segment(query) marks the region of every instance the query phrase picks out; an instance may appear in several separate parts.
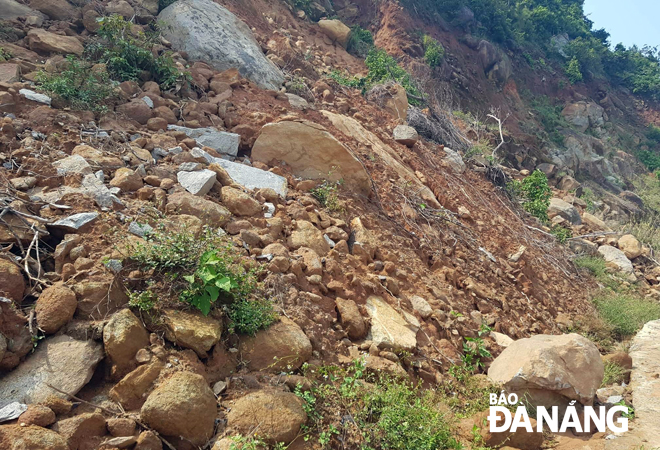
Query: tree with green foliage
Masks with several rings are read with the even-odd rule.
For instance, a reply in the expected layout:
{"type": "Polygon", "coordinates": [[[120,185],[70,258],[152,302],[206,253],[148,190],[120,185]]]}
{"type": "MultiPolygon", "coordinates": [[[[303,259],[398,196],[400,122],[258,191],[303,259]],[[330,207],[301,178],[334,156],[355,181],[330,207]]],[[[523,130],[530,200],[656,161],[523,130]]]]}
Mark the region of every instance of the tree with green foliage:
{"type": "Polygon", "coordinates": [[[571,83],[571,84],[575,84],[583,80],[583,75],[581,69],[580,63],[576,57],[573,57],[566,66],[565,71],[566,75],[571,83]]]}
{"type": "Polygon", "coordinates": [[[544,172],[537,169],[530,175],[521,181],[514,180],[508,184],[509,191],[513,197],[522,198],[523,209],[544,222],[548,222],[548,209],[552,192],[548,184],[548,179],[544,172]]]}

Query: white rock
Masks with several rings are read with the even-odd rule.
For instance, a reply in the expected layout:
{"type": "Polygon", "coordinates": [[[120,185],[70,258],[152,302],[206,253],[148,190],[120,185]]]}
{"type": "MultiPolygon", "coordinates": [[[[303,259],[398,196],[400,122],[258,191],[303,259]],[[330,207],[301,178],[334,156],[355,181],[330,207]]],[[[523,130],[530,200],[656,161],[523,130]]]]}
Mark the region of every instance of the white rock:
{"type": "Polygon", "coordinates": [[[632,262],[628,259],[623,251],[612,246],[608,245],[603,245],[598,248],[598,253],[601,254],[610,267],[612,267],[625,274],[633,275],[634,270],[632,262]]]}
{"type": "Polygon", "coordinates": [[[419,296],[412,296],[410,299],[414,311],[418,312],[423,319],[427,319],[433,312],[432,308],[428,302],[423,298],[419,296]]]}
{"type": "Polygon", "coordinates": [[[207,169],[191,172],[184,171],[178,172],[177,177],[178,182],[189,192],[198,196],[203,196],[207,194],[216,182],[216,173],[207,169]]]}
{"type": "Polygon", "coordinates": [[[391,306],[385,302],[382,298],[376,296],[372,296],[367,299],[366,306],[367,311],[371,319],[371,329],[367,338],[377,345],[380,349],[393,349],[412,350],[417,346],[416,335],[416,330],[391,306]]]}
{"type": "Polygon", "coordinates": [[[87,162],[85,158],[79,155],[72,155],[67,157],[60,160],[54,162],[53,165],[57,170],[58,176],[63,176],[70,173],[78,173],[83,175],[92,174],[92,169],[88,162],[87,162]]]}
{"type": "Polygon", "coordinates": [[[235,157],[238,152],[238,148],[240,141],[240,135],[233,133],[223,132],[210,127],[194,129],[175,125],[169,125],[167,130],[183,131],[187,136],[196,140],[198,144],[209,147],[222,154],[230,155],[235,157]]]}
{"type": "Polygon", "coordinates": [[[397,125],[393,131],[393,136],[396,141],[408,147],[413,147],[415,143],[419,140],[419,136],[415,128],[405,125],[397,125]]]}
{"type": "Polygon", "coordinates": [[[38,93],[34,91],[27,89],[20,89],[19,94],[23,95],[27,99],[36,102],[45,104],[50,106],[52,100],[48,95],[38,93]]]}

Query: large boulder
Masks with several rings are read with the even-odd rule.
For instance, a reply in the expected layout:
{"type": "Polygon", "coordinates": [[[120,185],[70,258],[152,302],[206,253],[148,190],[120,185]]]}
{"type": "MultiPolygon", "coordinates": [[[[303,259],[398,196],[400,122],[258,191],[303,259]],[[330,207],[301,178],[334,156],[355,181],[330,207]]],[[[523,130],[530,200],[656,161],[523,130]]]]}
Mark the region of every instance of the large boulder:
{"type": "Polygon", "coordinates": [[[75,395],[92,377],[95,367],[103,357],[103,349],[101,345],[93,341],[78,341],[66,335],[61,335],[46,339],[39,345],[34,353],[16,369],[0,379],[0,408],[15,401],[23,403],[36,403],[45,401],[49,396],[56,395],[66,399],[65,395],[51,389],[48,385],[52,385],[62,391],[75,395]]]}
{"type": "Polygon", "coordinates": [[[240,344],[241,357],[246,363],[248,369],[252,371],[267,370],[274,372],[279,372],[283,370],[296,370],[312,356],[312,346],[310,340],[296,323],[283,316],[279,322],[266,329],[259,332],[254,336],[245,338],[240,344]]]}
{"type": "Polygon", "coordinates": [[[627,257],[625,253],[621,250],[609,245],[603,245],[598,248],[598,253],[602,255],[608,266],[622,273],[634,276],[634,269],[631,261],[627,257]]]}
{"type": "Polygon", "coordinates": [[[103,330],[103,339],[105,350],[109,357],[112,363],[115,376],[122,376],[135,367],[134,357],[138,350],[148,346],[150,343],[148,333],[136,315],[129,309],[123,309],[114,314],[103,330]]]}
{"type": "Polygon", "coordinates": [[[63,326],[67,324],[73,317],[78,305],[75,293],[70,289],[63,285],[59,284],[46,288],[37,300],[35,309],[37,324],[46,334],[54,334],[63,326]]]}
{"type": "Polygon", "coordinates": [[[333,181],[343,180],[346,185],[364,194],[369,192],[371,188],[370,179],[363,166],[353,153],[333,136],[323,126],[307,121],[285,121],[264,125],[252,149],[252,159],[268,164],[273,164],[277,161],[282,161],[289,165],[295,175],[307,179],[327,179],[333,181]]]}
{"type": "Polygon", "coordinates": [[[366,306],[367,311],[371,320],[371,328],[367,338],[382,349],[391,349],[412,351],[417,345],[416,335],[419,327],[409,322],[382,298],[376,296],[372,296],[367,299],[366,306]]]}
{"type": "Polygon", "coordinates": [[[39,12],[36,11],[25,5],[14,0],[0,0],[0,20],[11,20],[15,19],[19,17],[36,16],[42,19],[46,17],[39,12]]]}
{"type": "Polygon", "coordinates": [[[70,36],[66,36],[55,34],[39,28],[33,28],[28,32],[27,39],[30,49],[34,51],[48,53],[56,53],[82,55],[84,50],[83,46],[77,38],[70,36]]]}
{"type": "Polygon", "coordinates": [[[320,20],[318,24],[322,32],[327,36],[334,42],[336,42],[343,47],[346,48],[348,42],[350,38],[351,33],[351,29],[339,20],[335,19],[329,20],[320,20]]]}
{"type": "Polygon", "coordinates": [[[242,76],[251,80],[264,89],[279,89],[284,80],[283,74],[264,54],[247,25],[225,8],[210,0],[180,0],[161,11],[158,18],[164,38],[171,42],[174,49],[186,52],[190,60],[198,60],[205,61],[221,72],[236,67],[242,76]]]}
{"type": "Polygon", "coordinates": [[[231,213],[223,206],[214,202],[191,194],[186,192],[180,192],[168,196],[168,202],[166,208],[167,214],[180,214],[191,215],[199,218],[206,225],[217,227],[221,227],[225,225],[231,217],[231,213]]]}
{"type": "Polygon", "coordinates": [[[23,296],[25,289],[25,281],[20,269],[16,265],[9,261],[4,259],[0,259],[0,295],[8,298],[19,304],[22,302],[23,296]]]}
{"type": "Polygon", "coordinates": [[[488,78],[496,82],[501,86],[505,84],[507,80],[511,77],[513,70],[511,62],[507,55],[495,45],[485,40],[481,40],[478,46],[479,58],[484,72],[488,78]]]}
{"type": "Polygon", "coordinates": [[[217,413],[216,399],[203,376],[188,372],[178,372],[167,379],[154,390],[149,396],[141,409],[141,418],[146,424],[165,436],[181,437],[190,441],[193,445],[200,446],[204,444],[212,437],[217,413]]]}
{"type": "Polygon", "coordinates": [[[165,335],[168,340],[182,347],[192,349],[201,357],[206,357],[209,350],[220,341],[222,333],[222,323],[214,318],[202,315],[201,313],[195,312],[175,310],[165,310],[162,315],[162,321],[165,327],[165,335]]]}
{"type": "Polygon", "coordinates": [[[46,15],[53,20],[65,21],[77,18],[80,16],[80,11],[69,3],[67,0],[29,0],[30,7],[46,15]]]}
{"type": "Polygon", "coordinates": [[[597,347],[589,340],[577,334],[565,335],[538,335],[512,342],[493,362],[489,368],[488,375],[495,383],[501,383],[507,391],[521,394],[528,392],[533,399],[549,398],[546,394],[554,394],[570,400],[576,400],[585,405],[592,405],[595,394],[603,379],[604,367],[597,347]]]}
{"type": "Polygon", "coordinates": [[[307,419],[302,400],[294,394],[289,392],[267,391],[257,391],[240,398],[233,405],[227,416],[227,427],[241,434],[246,435],[257,429],[260,436],[272,443],[280,443],[289,444],[298,436],[301,428],[305,423],[307,419]]]}
{"type": "Polygon", "coordinates": [[[557,198],[550,198],[550,204],[548,208],[548,215],[551,219],[556,216],[560,216],[570,222],[571,224],[578,225],[582,223],[582,220],[579,212],[576,207],[565,201],[561,199],[557,198]]]}
{"type": "Polygon", "coordinates": [[[576,127],[579,131],[584,132],[591,127],[592,128],[598,128],[604,125],[607,117],[603,107],[593,102],[580,101],[578,102],[569,104],[563,109],[562,114],[567,121],[576,127]]]}

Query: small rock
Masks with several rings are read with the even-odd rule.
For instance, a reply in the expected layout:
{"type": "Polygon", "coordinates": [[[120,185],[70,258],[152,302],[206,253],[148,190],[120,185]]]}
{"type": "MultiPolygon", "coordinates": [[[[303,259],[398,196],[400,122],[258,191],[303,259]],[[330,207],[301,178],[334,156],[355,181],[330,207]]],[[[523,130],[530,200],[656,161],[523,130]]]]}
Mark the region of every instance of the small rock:
{"type": "Polygon", "coordinates": [[[20,89],[19,94],[23,95],[27,99],[38,103],[42,103],[50,106],[52,101],[51,97],[28,89],[20,89]]]}
{"type": "Polygon", "coordinates": [[[252,197],[240,190],[227,186],[223,186],[221,191],[222,201],[225,206],[234,214],[238,216],[253,216],[262,212],[262,207],[257,200],[253,199],[252,197]]]}
{"type": "Polygon", "coordinates": [[[70,289],[63,285],[59,284],[47,288],[43,291],[37,300],[35,309],[37,324],[46,334],[54,334],[72,319],[78,305],[75,293],[70,289]]]}
{"type": "Polygon", "coordinates": [[[166,328],[165,335],[168,340],[182,347],[189,348],[195,351],[200,357],[205,358],[209,350],[220,341],[222,333],[222,323],[212,317],[204,316],[200,313],[186,311],[172,310],[165,310],[162,315],[162,321],[166,328]]]}
{"type": "Polygon", "coordinates": [[[62,229],[69,232],[74,232],[82,230],[85,226],[95,222],[99,215],[97,212],[88,212],[84,213],[75,214],[66,218],[57,221],[49,226],[62,229]]]}
{"type": "Polygon", "coordinates": [[[348,300],[337,298],[335,301],[337,309],[338,310],[342,326],[346,331],[350,339],[354,340],[358,340],[362,338],[366,335],[368,329],[363,317],[361,315],[356,303],[352,300],[348,300]]]}
{"type": "Polygon", "coordinates": [[[150,343],[148,333],[138,318],[128,309],[122,309],[113,315],[110,320],[103,329],[103,341],[105,349],[113,365],[113,375],[120,377],[126,374],[135,367],[134,359],[136,352],[142,348],[147,347],[150,343]]]}
{"type": "Polygon", "coordinates": [[[432,308],[429,304],[424,298],[417,296],[412,296],[410,299],[414,311],[416,311],[423,319],[427,319],[433,312],[432,308]]]}
{"type": "Polygon", "coordinates": [[[240,135],[233,133],[219,131],[213,128],[190,128],[174,125],[169,125],[167,130],[182,131],[189,137],[193,139],[201,146],[209,147],[222,154],[233,156],[237,156],[240,139],[240,135]]]}
{"type": "Polygon", "coordinates": [[[412,148],[419,139],[419,136],[415,128],[405,125],[399,125],[395,127],[393,132],[393,136],[396,142],[397,142],[412,148]]]}

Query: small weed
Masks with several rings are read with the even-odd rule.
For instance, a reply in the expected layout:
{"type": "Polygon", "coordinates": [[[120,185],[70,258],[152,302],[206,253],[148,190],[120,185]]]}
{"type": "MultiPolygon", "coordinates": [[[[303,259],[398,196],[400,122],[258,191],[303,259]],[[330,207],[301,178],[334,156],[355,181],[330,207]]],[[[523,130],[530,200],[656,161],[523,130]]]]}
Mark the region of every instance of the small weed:
{"type": "Polygon", "coordinates": [[[606,387],[615,384],[621,384],[625,379],[627,372],[627,370],[613,361],[607,361],[604,365],[604,377],[602,382],[601,387],[606,387]]]}
{"type": "Polygon", "coordinates": [[[157,297],[152,291],[148,290],[137,292],[129,292],[129,306],[135,308],[139,309],[141,311],[148,312],[152,310],[155,306],[157,302],[157,297]]]}
{"type": "Polygon", "coordinates": [[[236,435],[229,438],[233,441],[230,445],[229,450],[263,450],[268,448],[268,445],[261,439],[255,436],[250,436],[236,435]]]}
{"type": "Polygon", "coordinates": [[[492,355],[486,347],[482,337],[488,334],[493,329],[483,324],[478,332],[478,337],[474,338],[470,337],[466,337],[463,346],[463,365],[469,370],[473,371],[479,368],[483,368],[484,364],[482,360],[485,358],[492,358],[492,355]]]}
{"type": "Polygon", "coordinates": [[[623,412],[622,415],[625,418],[632,420],[635,418],[635,412],[633,407],[632,406],[628,406],[624,399],[620,401],[620,402],[615,405],[619,406],[623,406],[627,408],[627,412],[623,412]]]}
{"type": "Polygon", "coordinates": [[[318,186],[310,190],[310,192],[319,202],[322,206],[332,211],[340,211],[342,208],[338,195],[339,189],[342,183],[342,181],[331,182],[326,180],[318,186]]]}
{"type": "Polygon", "coordinates": [[[445,398],[448,405],[457,417],[462,418],[469,417],[479,412],[487,410],[489,406],[489,397],[491,393],[500,393],[498,386],[488,383],[482,378],[474,376],[472,369],[463,365],[454,365],[449,368],[449,373],[453,378],[444,382],[438,387],[445,398]]]}
{"type": "Polygon", "coordinates": [[[267,328],[276,321],[278,316],[273,307],[273,303],[265,299],[254,299],[250,300],[242,299],[231,303],[228,308],[228,316],[231,322],[230,328],[232,332],[236,332],[248,335],[254,335],[257,331],[267,328]]]}
{"type": "Polygon", "coordinates": [[[617,337],[622,338],[631,336],[641,329],[643,325],[650,321],[660,319],[660,303],[652,300],[641,298],[633,294],[621,294],[611,293],[594,299],[595,305],[600,315],[606,322],[612,326],[613,331],[617,337]]]}

